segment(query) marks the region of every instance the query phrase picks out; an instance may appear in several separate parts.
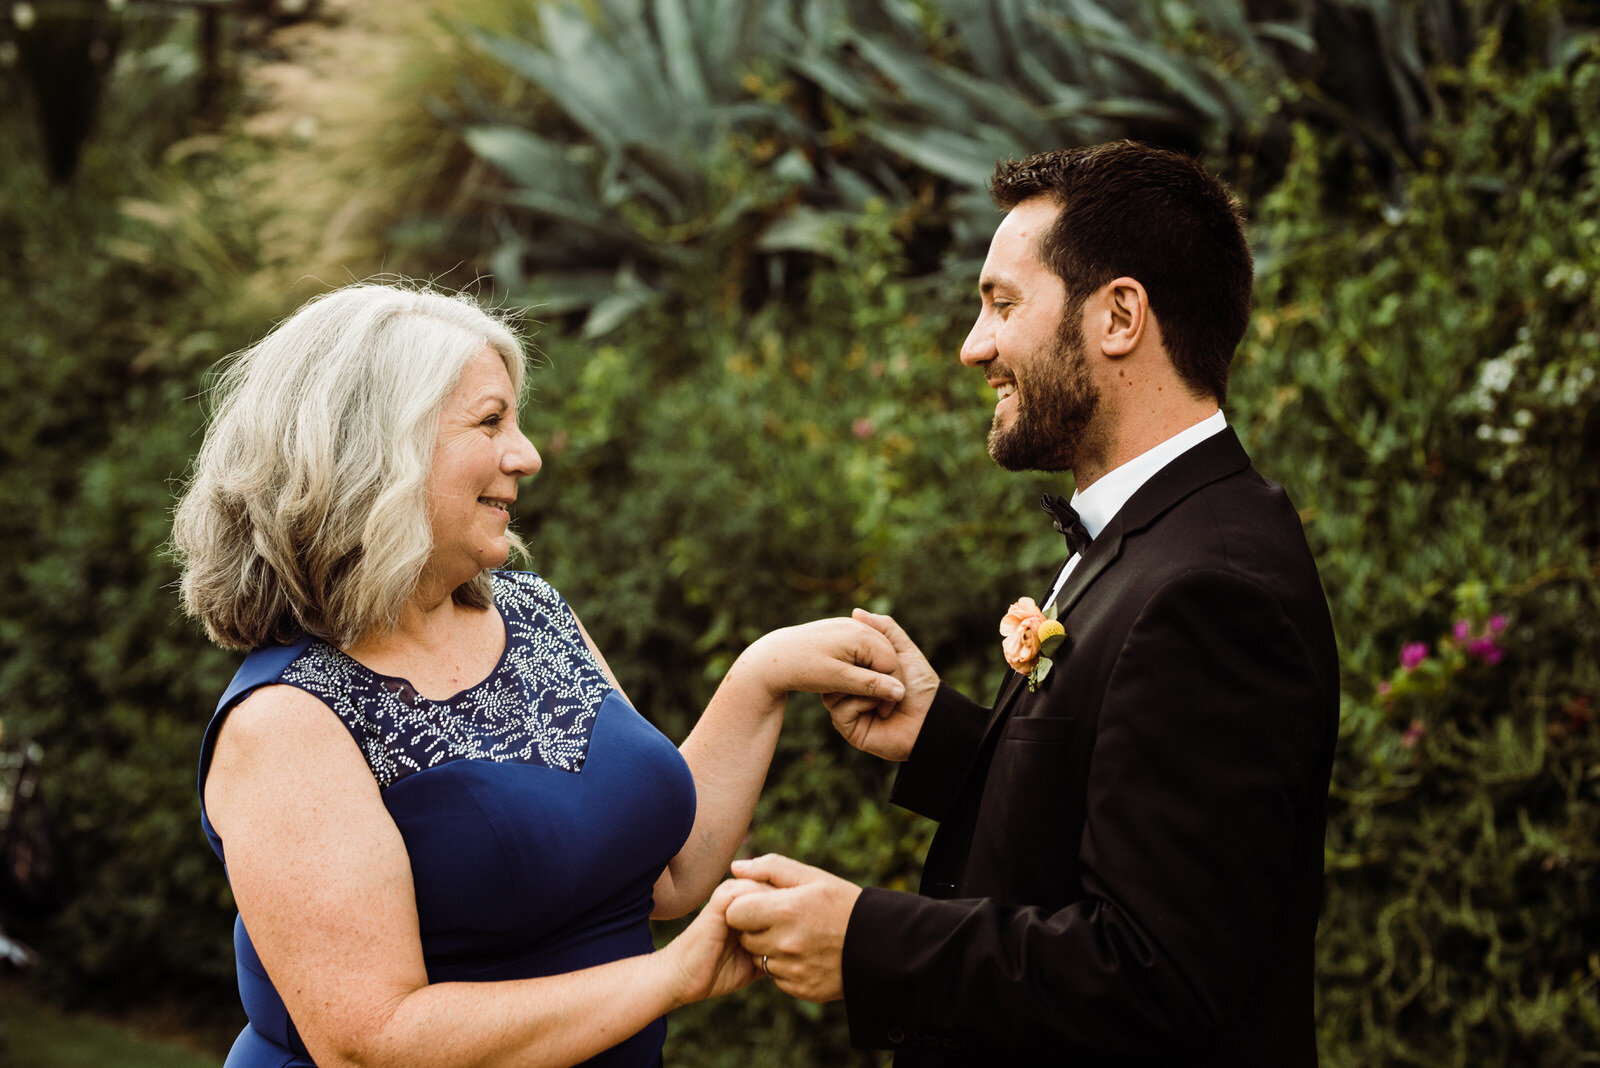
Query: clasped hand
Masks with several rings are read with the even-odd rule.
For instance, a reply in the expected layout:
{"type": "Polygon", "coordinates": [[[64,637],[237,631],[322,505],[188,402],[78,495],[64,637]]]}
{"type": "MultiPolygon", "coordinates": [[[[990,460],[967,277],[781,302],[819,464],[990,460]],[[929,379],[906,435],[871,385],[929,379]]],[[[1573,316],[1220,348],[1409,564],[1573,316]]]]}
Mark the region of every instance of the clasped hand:
{"type": "Polygon", "coordinates": [[[849,918],[862,888],[829,873],[774,853],[759,858],[732,862],[735,878],[721,883],[695,920],[660,956],[678,968],[679,1005],[733,992],[766,974],[783,992],[806,1001],[825,1002],[842,998],[842,953],[849,918]]]}

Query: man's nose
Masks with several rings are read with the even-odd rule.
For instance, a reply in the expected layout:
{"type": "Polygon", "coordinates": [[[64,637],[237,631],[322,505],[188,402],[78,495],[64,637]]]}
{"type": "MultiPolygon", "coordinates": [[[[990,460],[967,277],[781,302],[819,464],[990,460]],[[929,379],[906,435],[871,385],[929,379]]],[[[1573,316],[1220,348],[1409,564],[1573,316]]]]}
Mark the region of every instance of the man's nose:
{"type": "Polygon", "coordinates": [[[993,333],[986,315],[980,314],[970,331],[960,350],[959,356],[962,363],[968,366],[978,366],[993,360],[996,354],[993,333]]]}

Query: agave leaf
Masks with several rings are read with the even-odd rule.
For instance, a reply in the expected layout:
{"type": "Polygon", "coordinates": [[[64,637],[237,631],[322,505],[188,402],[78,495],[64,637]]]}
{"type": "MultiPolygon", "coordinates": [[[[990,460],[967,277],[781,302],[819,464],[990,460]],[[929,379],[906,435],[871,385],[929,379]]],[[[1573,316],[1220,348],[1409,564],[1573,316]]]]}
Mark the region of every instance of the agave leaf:
{"type": "Polygon", "coordinates": [[[923,55],[916,55],[905,49],[898,49],[863,35],[852,34],[850,39],[864,59],[872,65],[880,75],[898,87],[909,102],[926,110],[935,121],[951,126],[966,126],[977,119],[960,95],[949,91],[941,76],[941,71],[923,55]]]}
{"type": "Polygon", "coordinates": [[[541,190],[558,197],[579,200],[591,195],[587,176],[577,161],[583,154],[594,155],[591,148],[559,145],[519,127],[499,125],[466,128],[462,136],[475,155],[494,166],[523,187],[541,190]]]}
{"type": "Polygon", "coordinates": [[[1037,78],[1042,70],[1050,83],[1062,79],[1069,83],[1091,86],[1097,83],[1090,54],[1083,43],[1084,36],[1080,28],[1070,23],[1061,12],[1031,5],[1025,9],[1011,10],[1016,5],[1009,5],[1001,11],[1013,55],[1017,56],[1018,68],[1030,79],[1037,78]],[[1048,64],[1038,54],[1049,52],[1048,64]]]}
{"type": "Polygon", "coordinates": [[[1180,124],[1192,118],[1189,113],[1165,103],[1147,99],[1122,98],[1092,102],[1081,109],[1082,113],[1098,118],[1128,121],[1180,124]]]}
{"type": "Polygon", "coordinates": [[[761,234],[756,247],[762,252],[804,252],[835,258],[841,256],[844,250],[844,239],[850,224],[856,217],[854,212],[820,210],[802,206],[774,220],[761,234]]]}
{"type": "MultiPolygon", "coordinates": [[[[1047,141],[1052,134],[1049,121],[1033,102],[1041,97],[1024,95],[1011,85],[982,79],[951,66],[941,73],[947,88],[967,101],[977,121],[1007,126],[1016,130],[1023,141],[1047,141]]],[[[1060,98],[1042,97],[1044,99],[1068,100],[1086,104],[1091,97],[1080,89],[1055,83],[1060,88],[1060,98]]]]}
{"type": "Polygon", "coordinates": [[[1066,18],[1086,32],[1084,36],[1109,40],[1132,41],[1140,38],[1130,26],[1128,16],[1134,16],[1139,29],[1143,30],[1142,20],[1137,19],[1137,5],[1125,7],[1120,18],[1105,9],[1102,5],[1091,0],[1065,0],[1064,5],[1066,18]]]}
{"type": "Polygon", "coordinates": [[[565,270],[541,275],[518,291],[518,300],[532,311],[548,315],[557,315],[593,307],[616,290],[616,272],[610,269],[602,270],[565,270]]]}
{"type": "Polygon", "coordinates": [[[831,172],[832,190],[839,202],[856,211],[861,210],[870,200],[896,200],[894,186],[875,183],[855,169],[842,167],[831,172]]]}
{"type": "Polygon", "coordinates": [[[482,50],[539,87],[597,144],[613,152],[620,146],[619,129],[608,122],[602,111],[597,111],[581,91],[577,91],[565,73],[566,62],[537,46],[518,41],[478,34],[477,39],[482,50]]]}
{"type": "Polygon", "coordinates": [[[984,187],[992,172],[995,160],[1009,154],[1014,154],[1022,147],[1013,143],[997,146],[991,141],[965,136],[952,130],[935,128],[899,129],[877,122],[863,123],[863,131],[874,140],[926,170],[966,186],[984,187]]]}
{"type": "Polygon", "coordinates": [[[537,81],[596,142],[613,147],[650,140],[658,130],[672,127],[671,95],[656,63],[660,56],[645,48],[630,55],[609,44],[590,20],[556,2],[542,8],[541,26],[550,57],[537,81]]]}
{"type": "Polygon", "coordinates": [[[817,85],[825,92],[855,110],[870,111],[877,102],[878,92],[856,74],[831,58],[814,55],[803,55],[792,58],[789,63],[794,69],[817,85]]]}
{"type": "Polygon", "coordinates": [[[526,242],[519,237],[514,237],[501,243],[490,255],[488,265],[490,273],[502,289],[513,290],[522,288],[525,281],[522,266],[522,260],[526,247],[526,242]]]}
{"type": "Polygon", "coordinates": [[[1245,6],[1236,0],[1193,0],[1193,5],[1210,28],[1212,36],[1241,45],[1248,51],[1250,64],[1258,64],[1264,59],[1255,33],[1248,19],[1245,6]]]}
{"type": "Polygon", "coordinates": [[[986,78],[997,81],[1006,79],[1014,66],[1013,35],[1004,32],[999,20],[1003,17],[1001,8],[1015,8],[1015,3],[1007,0],[947,0],[942,6],[958,37],[966,48],[978,73],[986,78]]]}
{"type": "Polygon", "coordinates": [[[1314,56],[1317,50],[1316,41],[1307,30],[1300,26],[1280,21],[1264,21],[1255,23],[1253,29],[1258,38],[1279,41],[1297,49],[1309,57],[1314,56]]]}
{"type": "Polygon", "coordinates": [[[586,201],[561,196],[534,189],[522,189],[509,192],[501,198],[503,202],[591,232],[624,247],[642,248],[644,243],[635,231],[618,220],[614,212],[604,208],[591,198],[586,201]]]}
{"type": "Polygon", "coordinates": [[[599,338],[609,333],[634,314],[659,300],[662,293],[642,283],[631,267],[625,266],[616,273],[614,290],[594,304],[582,328],[584,338],[599,338]]]}
{"type": "Polygon", "coordinates": [[[1219,98],[1218,94],[1207,87],[1199,76],[1173,57],[1150,45],[1111,40],[1097,42],[1101,50],[1154,77],[1166,89],[1174,93],[1202,116],[1214,123],[1226,125],[1230,112],[1219,98]]]}
{"type": "Polygon", "coordinates": [[[693,25],[682,0],[656,0],[654,6],[656,23],[661,39],[661,53],[667,75],[679,98],[693,105],[704,107],[710,102],[710,95],[703,73],[697,43],[700,27],[693,25]]]}

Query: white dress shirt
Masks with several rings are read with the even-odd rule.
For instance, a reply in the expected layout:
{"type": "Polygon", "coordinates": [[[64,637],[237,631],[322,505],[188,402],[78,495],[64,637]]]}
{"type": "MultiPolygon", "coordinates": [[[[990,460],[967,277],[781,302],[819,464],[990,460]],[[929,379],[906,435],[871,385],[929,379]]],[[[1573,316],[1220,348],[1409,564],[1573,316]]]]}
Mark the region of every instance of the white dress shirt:
{"type": "MultiPolygon", "coordinates": [[[[1091,538],[1097,538],[1133,494],[1149,479],[1173,460],[1201,442],[1222,431],[1228,425],[1221,410],[1182,431],[1104,475],[1085,490],[1074,492],[1070,501],[1091,538]]],[[[1044,604],[1048,608],[1078,564],[1080,557],[1075,552],[1064,567],[1044,604]]]]}

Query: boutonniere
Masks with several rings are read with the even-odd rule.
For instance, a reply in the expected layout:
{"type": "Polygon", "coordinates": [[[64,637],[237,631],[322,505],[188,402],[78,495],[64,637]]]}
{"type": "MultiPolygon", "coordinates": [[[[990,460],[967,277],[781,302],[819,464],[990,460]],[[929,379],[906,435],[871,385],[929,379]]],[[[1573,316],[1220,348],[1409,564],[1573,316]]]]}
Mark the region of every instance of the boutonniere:
{"type": "Polygon", "coordinates": [[[1032,598],[1024,597],[1013,603],[998,628],[1003,638],[1003,651],[1008,664],[1017,672],[1027,677],[1030,691],[1036,691],[1052,669],[1052,657],[1067,637],[1064,625],[1054,618],[1055,605],[1047,613],[1041,610],[1032,598]]]}

